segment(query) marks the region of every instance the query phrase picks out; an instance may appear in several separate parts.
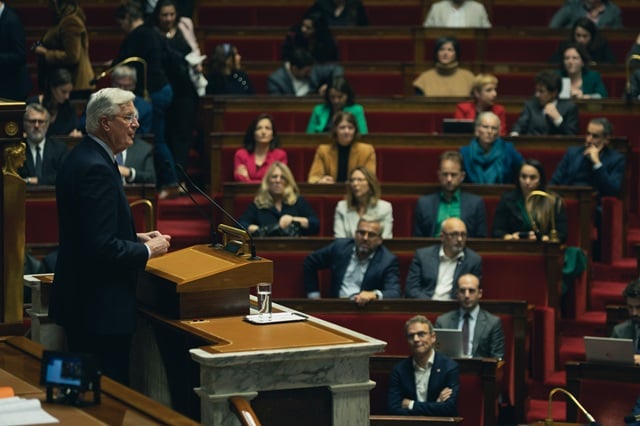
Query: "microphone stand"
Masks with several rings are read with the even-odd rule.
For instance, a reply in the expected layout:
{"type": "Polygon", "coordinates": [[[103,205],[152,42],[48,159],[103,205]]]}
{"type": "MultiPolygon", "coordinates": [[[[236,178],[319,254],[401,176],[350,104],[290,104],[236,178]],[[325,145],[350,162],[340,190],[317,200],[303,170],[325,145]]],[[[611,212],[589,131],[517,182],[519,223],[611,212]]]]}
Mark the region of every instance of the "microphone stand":
{"type": "Polygon", "coordinates": [[[578,408],[585,416],[589,422],[589,426],[601,426],[600,423],[596,422],[594,418],[582,405],[571,393],[566,390],[558,387],[551,390],[548,397],[548,410],[547,417],[544,421],[544,426],[553,426],[554,422],[552,416],[552,398],[555,393],[560,392],[565,394],[578,408]]]}
{"type": "MultiPolygon", "coordinates": [[[[219,204],[197,185],[193,181],[180,164],[176,164],[176,167],[185,178],[188,184],[204,197],[211,204],[224,214],[232,223],[245,233],[249,241],[250,255],[249,260],[260,260],[261,258],[257,256],[254,240],[252,236],[248,231],[248,229],[244,226],[219,204]]],[[[218,228],[223,227],[223,231],[230,227],[221,224],[218,228]]]]}
{"type": "Polygon", "coordinates": [[[143,96],[145,100],[150,100],[149,96],[147,82],[147,63],[145,59],[141,57],[133,56],[127,58],[105,70],[102,72],[92,80],[90,82],[91,85],[95,85],[95,83],[111,73],[112,73],[115,68],[119,66],[134,62],[141,63],[143,67],[143,96]]]}
{"type": "MultiPolygon", "coordinates": [[[[533,196],[540,196],[546,198],[550,200],[552,206],[551,211],[551,218],[550,216],[551,223],[549,237],[550,242],[559,242],[558,233],[556,227],[556,198],[550,194],[544,191],[538,190],[533,190],[527,197],[525,201],[525,205],[527,205],[533,196]]],[[[534,227],[534,231],[537,235],[541,232],[535,222],[531,212],[527,208],[530,218],[531,222],[534,227]]]]}

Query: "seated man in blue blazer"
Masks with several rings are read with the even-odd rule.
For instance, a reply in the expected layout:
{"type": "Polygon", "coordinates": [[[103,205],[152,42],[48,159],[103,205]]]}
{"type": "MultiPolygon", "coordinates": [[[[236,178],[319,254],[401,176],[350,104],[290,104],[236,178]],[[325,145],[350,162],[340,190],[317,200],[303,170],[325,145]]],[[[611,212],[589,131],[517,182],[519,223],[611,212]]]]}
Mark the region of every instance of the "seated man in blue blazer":
{"type": "Polygon", "coordinates": [[[472,238],[482,238],[487,237],[486,210],[482,198],[474,194],[467,193],[460,190],[460,186],[464,180],[465,174],[462,155],[456,151],[445,151],[440,157],[440,164],[438,172],[438,178],[441,185],[441,191],[432,194],[421,196],[418,200],[415,211],[414,220],[413,236],[420,237],[435,237],[440,235],[442,222],[449,217],[458,217],[466,224],[468,236],[472,238]]]}
{"type": "Polygon", "coordinates": [[[320,293],[317,272],[322,269],[331,268],[331,280],[330,297],[338,298],[350,298],[360,305],[364,305],[372,301],[387,298],[400,298],[399,265],[398,258],[382,245],[383,224],[381,220],[372,216],[364,215],[358,223],[354,238],[339,238],[327,246],[312,253],[305,258],[303,266],[304,272],[304,285],[308,298],[320,298],[320,293]]]}
{"type": "Polygon", "coordinates": [[[430,321],[423,316],[418,315],[409,319],[405,324],[405,332],[411,353],[411,356],[396,364],[391,372],[388,396],[388,409],[390,414],[397,415],[436,416],[457,416],[457,401],[459,390],[459,368],[457,363],[439,352],[435,351],[436,333],[430,321]]]}
{"type": "Polygon", "coordinates": [[[500,318],[480,308],[479,302],[483,293],[479,278],[472,274],[465,274],[458,279],[458,287],[457,298],[460,305],[459,309],[440,315],[436,321],[435,328],[456,329],[463,330],[463,340],[465,336],[465,317],[467,324],[467,342],[463,341],[463,354],[470,357],[484,357],[500,359],[504,358],[504,334],[500,318]]]}
{"type": "Polygon", "coordinates": [[[628,283],[622,294],[625,300],[629,314],[629,318],[623,322],[614,326],[611,336],[612,338],[633,339],[636,349],[636,355],[634,355],[635,364],[640,364],[640,277],[628,283]]]}
{"type": "Polygon", "coordinates": [[[443,300],[450,300],[457,298],[457,283],[460,276],[469,272],[481,278],[481,258],[476,252],[466,247],[467,231],[465,223],[457,218],[449,218],[443,222],[440,236],[442,243],[433,246],[417,249],[412,260],[407,277],[405,288],[405,296],[409,298],[443,300]]]}
{"type": "Polygon", "coordinates": [[[610,138],[613,132],[611,122],[605,118],[593,118],[588,124],[584,146],[570,147],[564,155],[552,177],[550,183],[556,185],[580,185],[591,186],[597,191],[599,196],[619,196],[624,175],[625,161],[624,155],[608,147],[610,138]]]}

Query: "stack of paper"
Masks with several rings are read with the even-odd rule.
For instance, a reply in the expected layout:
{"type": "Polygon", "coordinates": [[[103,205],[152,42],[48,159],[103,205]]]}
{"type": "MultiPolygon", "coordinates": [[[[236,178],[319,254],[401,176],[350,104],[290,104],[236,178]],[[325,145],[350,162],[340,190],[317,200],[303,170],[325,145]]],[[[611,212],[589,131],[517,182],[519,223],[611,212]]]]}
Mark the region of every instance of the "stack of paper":
{"type": "Polygon", "coordinates": [[[6,398],[0,398],[0,425],[7,426],[32,425],[39,424],[60,423],[57,419],[47,413],[42,408],[39,399],[26,399],[14,396],[6,398]]]}

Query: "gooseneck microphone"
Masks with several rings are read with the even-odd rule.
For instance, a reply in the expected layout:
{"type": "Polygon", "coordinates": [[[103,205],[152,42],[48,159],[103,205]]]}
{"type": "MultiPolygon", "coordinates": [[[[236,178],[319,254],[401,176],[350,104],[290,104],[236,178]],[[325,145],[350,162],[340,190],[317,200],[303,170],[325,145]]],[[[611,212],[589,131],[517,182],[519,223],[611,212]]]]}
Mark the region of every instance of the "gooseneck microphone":
{"type": "MultiPolygon", "coordinates": [[[[193,181],[180,164],[175,164],[176,168],[180,171],[181,175],[185,178],[189,186],[193,188],[207,200],[212,205],[224,214],[227,218],[233,222],[233,224],[245,232],[249,238],[249,246],[251,254],[248,260],[258,260],[261,258],[256,255],[256,250],[254,240],[247,228],[243,225],[225,209],[197,185],[193,181]]],[[[213,228],[213,224],[211,221],[212,226],[213,228]]]]}

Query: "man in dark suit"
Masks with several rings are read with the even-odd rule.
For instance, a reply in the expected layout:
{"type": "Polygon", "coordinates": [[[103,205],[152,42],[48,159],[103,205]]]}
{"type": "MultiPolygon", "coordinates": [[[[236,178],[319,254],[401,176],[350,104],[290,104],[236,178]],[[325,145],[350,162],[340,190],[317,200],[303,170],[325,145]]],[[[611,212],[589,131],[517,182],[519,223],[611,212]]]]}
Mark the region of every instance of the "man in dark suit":
{"type": "Polygon", "coordinates": [[[552,177],[550,183],[556,185],[578,185],[591,186],[598,192],[599,196],[619,196],[624,175],[625,161],[624,155],[608,147],[610,138],[612,134],[612,126],[607,118],[594,118],[588,124],[584,146],[570,147],[564,155],[552,177]]]}
{"type": "Polygon", "coordinates": [[[430,321],[422,315],[411,317],[405,324],[405,332],[411,353],[411,356],[395,365],[390,377],[388,400],[388,409],[390,414],[399,415],[444,416],[457,416],[457,401],[459,390],[459,369],[457,363],[434,349],[436,334],[430,321]]]}
{"type": "Polygon", "coordinates": [[[515,136],[522,134],[541,135],[576,135],[578,131],[578,108],[572,101],[557,99],[562,87],[562,80],[559,74],[550,70],[545,70],[537,74],[535,79],[536,85],[536,94],[533,98],[525,102],[523,110],[510,135],[515,136]]]}
{"type": "Polygon", "coordinates": [[[303,96],[317,94],[323,95],[329,82],[335,77],[344,75],[343,69],[340,65],[330,64],[314,64],[313,58],[309,52],[303,49],[295,49],[288,62],[286,62],[278,69],[269,75],[267,82],[268,93],[271,95],[280,95],[303,96]]]}
{"type": "Polygon", "coordinates": [[[312,253],[304,259],[304,285],[308,298],[320,298],[317,272],[322,269],[331,268],[331,284],[330,297],[350,298],[360,305],[364,305],[375,300],[400,297],[399,264],[397,257],[382,245],[383,223],[377,218],[365,215],[360,219],[353,239],[340,238],[335,240],[331,244],[312,253]]]}
{"type": "Polygon", "coordinates": [[[504,334],[500,318],[480,308],[479,303],[483,293],[478,277],[472,274],[464,274],[458,280],[458,287],[457,298],[460,305],[459,309],[441,315],[436,319],[435,329],[442,328],[463,330],[463,340],[465,336],[465,321],[466,323],[466,340],[463,344],[464,355],[472,357],[485,357],[501,359],[504,357],[504,334]]]}
{"type": "Polygon", "coordinates": [[[11,8],[7,6],[5,2],[0,1],[0,98],[22,101],[26,99],[30,86],[26,62],[26,55],[27,55],[25,34],[23,25],[15,11],[11,8]]]}
{"type": "Polygon", "coordinates": [[[122,153],[122,157],[123,164],[118,166],[121,175],[126,183],[144,183],[155,184],[156,180],[156,176],[153,155],[153,146],[149,143],[137,137],[134,140],[134,144],[122,153]]]}
{"type": "Polygon", "coordinates": [[[50,123],[50,113],[40,104],[33,103],[26,106],[23,120],[23,124],[26,136],[27,144],[26,160],[24,165],[19,171],[20,176],[24,178],[27,184],[32,185],[55,185],[57,174],[61,168],[68,151],[66,144],[55,139],[45,137],[50,123]]]}
{"type": "Polygon", "coordinates": [[[157,231],[136,234],[131,213],[115,160],[116,155],[132,145],[138,124],[133,103],[134,94],[117,88],[106,88],[92,94],[87,107],[87,136],[69,153],[58,176],[56,191],[60,229],[60,246],[51,293],[49,315],[65,329],[69,351],[95,354],[103,373],[126,384],[128,380],[130,346],[136,320],[136,284],[138,273],[143,270],[148,259],[166,253],[169,247],[170,237],[157,231]]]}
{"type": "Polygon", "coordinates": [[[622,294],[625,300],[630,318],[615,326],[610,337],[614,338],[633,339],[636,348],[635,363],[640,365],[640,277],[628,283],[622,294]]]}
{"type": "Polygon", "coordinates": [[[434,237],[440,235],[442,221],[450,217],[458,217],[466,224],[468,236],[474,238],[482,238],[487,236],[486,212],[484,202],[480,196],[460,191],[460,186],[464,180],[463,160],[461,154],[456,151],[446,151],[440,157],[440,166],[437,174],[441,185],[441,191],[437,193],[421,196],[418,200],[415,211],[413,235],[419,237],[434,237]]]}
{"type": "Polygon", "coordinates": [[[442,244],[427,247],[416,250],[408,272],[405,288],[405,297],[410,298],[444,300],[456,299],[457,294],[457,283],[460,276],[469,272],[481,278],[481,258],[476,252],[466,247],[467,233],[465,223],[457,218],[449,218],[442,223],[441,239],[442,244]]]}

